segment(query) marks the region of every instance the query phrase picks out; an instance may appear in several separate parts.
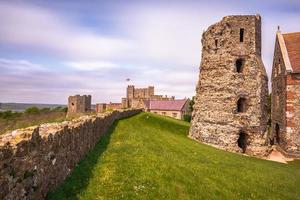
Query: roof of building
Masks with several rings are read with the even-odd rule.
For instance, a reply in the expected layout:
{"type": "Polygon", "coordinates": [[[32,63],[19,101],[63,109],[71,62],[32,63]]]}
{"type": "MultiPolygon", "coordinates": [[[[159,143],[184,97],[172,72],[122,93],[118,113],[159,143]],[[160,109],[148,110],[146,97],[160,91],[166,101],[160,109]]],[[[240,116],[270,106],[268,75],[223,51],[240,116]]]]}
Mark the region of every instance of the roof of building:
{"type": "Polygon", "coordinates": [[[150,100],[150,110],[156,110],[177,111],[181,111],[188,99],[182,99],[180,100],[150,100]]]}
{"type": "Polygon", "coordinates": [[[290,33],[282,34],[284,39],[285,44],[289,59],[293,72],[300,72],[300,32],[296,32],[294,33],[290,33]]]}

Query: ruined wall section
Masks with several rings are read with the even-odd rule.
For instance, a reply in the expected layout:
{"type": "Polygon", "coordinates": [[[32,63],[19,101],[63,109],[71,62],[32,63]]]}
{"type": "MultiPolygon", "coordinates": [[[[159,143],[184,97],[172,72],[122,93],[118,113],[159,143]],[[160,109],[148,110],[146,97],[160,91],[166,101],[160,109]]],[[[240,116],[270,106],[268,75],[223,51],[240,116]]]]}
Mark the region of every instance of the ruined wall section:
{"type": "Polygon", "coordinates": [[[200,69],[199,81],[196,90],[196,96],[190,132],[190,137],[223,149],[238,152],[242,152],[237,143],[239,136],[241,130],[247,134],[247,146],[246,153],[254,155],[261,155],[265,153],[265,149],[267,124],[267,98],[268,92],[267,81],[267,76],[260,55],[260,46],[256,40],[259,36],[260,32],[260,16],[225,16],[222,21],[209,27],[207,31],[203,33],[202,40],[202,57],[200,69]],[[239,98],[246,98],[247,112],[237,113],[237,102],[239,98]],[[236,63],[237,59],[243,59],[243,66],[241,72],[237,72],[236,63]],[[244,28],[243,42],[240,42],[240,29],[244,28]]]}
{"type": "Polygon", "coordinates": [[[85,116],[75,120],[67,122],[46,124],[41,125],[24,129],[20,129],[0,136],[0,199],[13,200],[44,199],[48,191],[56,187],[64,181],[64,180],[71,172],[79,161],[85,156],[88,151],[92,149],[99,140],[110,128],[114,121],[137,114],[141,110],[128,110],[124,111],[115,111],[111,113],[99,114],[96,116],[85,116]]]}

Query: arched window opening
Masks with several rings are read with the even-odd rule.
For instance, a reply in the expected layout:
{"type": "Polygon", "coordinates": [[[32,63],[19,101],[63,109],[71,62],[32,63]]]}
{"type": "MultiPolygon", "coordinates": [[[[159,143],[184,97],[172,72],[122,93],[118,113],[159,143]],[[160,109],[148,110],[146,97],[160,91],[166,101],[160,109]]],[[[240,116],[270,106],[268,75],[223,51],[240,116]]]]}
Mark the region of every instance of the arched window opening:
{"type": "Polygon", "coordinates": [[[246,151],[247,145],[247,134],[245,132],[241,131],[240,130],[238,141],[237,139],[238,147],[241,148],[243,153],[247,152],[246,151]]]}
{"type": "Polygon", "coordinates": [[[243,42],[244,40],[244,28],[241,28],[240,31],[240,42],[243,42]]]}
{"type": "Polygon", "coordinates": [[[241,59],[237,59],[235,64],[236,66],[236,72],[241,73],[242,73],[243,70],[244,60],[240,58],[241,59]]]}
{"type": "Polygon", "coordinates": [[[275,128],[275,137],[277,144],[280,144],[280,128],[279,124],[276,123],[275,128]]]}
{"type": "Polygon", "coordinates": [[[217,49],[218,45],[218,39],[215,39],[215,46],[217,49]]]}
{"type": "Polygon", "coordinates": [[[240,113],[246,112],[247,107],[246,103],[246,99],[244,98],[240,98],[237,102],[237,112],[240,113]]]}

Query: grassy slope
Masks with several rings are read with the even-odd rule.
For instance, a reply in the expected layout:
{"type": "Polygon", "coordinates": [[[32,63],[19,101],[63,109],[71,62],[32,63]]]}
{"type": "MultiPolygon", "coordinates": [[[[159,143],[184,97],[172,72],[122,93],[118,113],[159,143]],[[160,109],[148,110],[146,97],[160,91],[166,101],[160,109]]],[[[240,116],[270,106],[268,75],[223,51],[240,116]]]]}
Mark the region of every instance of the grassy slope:
{"type": "Polygon", "coordinates": [[[186,137],[189,127],[187,123],[144,113],[131,118],[119,121],[112,129],[108,135],[102,139],[88,156],[83,160],[66,180],[62,186],[49,194],[48,199],[53,200],[66,199],[185,199],[300,199],[300,167],[298,162],[288,165],[267,161],[230,153],[201,144],[186,137]]]}

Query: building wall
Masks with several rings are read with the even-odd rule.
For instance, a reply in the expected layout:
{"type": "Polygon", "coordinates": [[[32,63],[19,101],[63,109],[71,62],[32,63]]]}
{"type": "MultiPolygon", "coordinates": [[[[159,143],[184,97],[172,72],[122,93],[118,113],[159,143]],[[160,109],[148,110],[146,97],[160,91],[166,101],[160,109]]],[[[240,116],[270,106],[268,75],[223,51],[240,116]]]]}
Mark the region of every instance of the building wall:
{"type": "Polygon", "coordinates": [[[271,125],[272,129],[271,138],[271,144],[276,144],[280,146],[284,149],[287,141],[286,140],[286,69],[282,54],[280,48],[278,39],[276,39],[275,46],[272,71],[272,91],[271,98],[272,96],[271,115],[271,125]],[[278,128],[278,134],[276,134],[276,125],[278,128]]]}
{"type": "Polygon", "coordinates": [[[0,136],[0,199],[20,200],[41,199],[45,199],[48,191],[55,188],[63,182],[65,178],[69,175],[82,158],[92,149],[99,140],[108,130],[115,120],[135,115],[141,110],[128,110],[126,111],[116,111],[106,114],[99,114],[96,116],[85,116],[75,120],[67,122],[49,124],[17,130],[13,132],[14,134],[9,133],[0,136]]]}
{"type": "MultiPolygon", "coordinates": [[[[272,121],[271,128],[271,143],[279,146],[281,150],[289,156],[300,157],[300,90],[300,75],[294,73],[286,68],[284,60],[289,58],[283,57],[283,53],[278,38],[281,35],[279,31],[276,38],[272,72],[272,102],[271,117],[272,121]]],[[[284,46],[282,46],[282,47],[284,51],[284,46]]]]}
{"type": "Polygon", "coordinates": [[[104,103],[99,103],[101,104],[96,104],[96,112],[98,113],[105,112],[106,108],[106,104],[104,103]]]}
{"type": "Polygon", "coordinates": [[[79,113],[83,113],[90,112],[91,110],[91,95],[87,95],[79,96],[81,95],[76,95],[74,96],[69,96],[68,101],[68,115],[70,115],[79,113]]]}
{"type": "Polygon", "coordinates": [[[136,87],[132,85],[128,85],[127,90],[126,98],[122,98],[122,107],[125,108],[141,108],[146,109],[144,102],[144,101],[153,100],[174,100],[175,98],[174,96],[170,97],[165,96],[161,95],[155,95],[154,92],[154,87],[152,86],[147,87],[149,88],[134,88],[136,87]]]}
{"type": "Polygon", "coordinates": [[[110,104],[106,104],[106,109],[109,110],[115,110],[122,109],[122,104],[120,103],[108,103],[110,104]]]}
{"type": "Polygon", "coordinates": [[[183,116],[181,111],[173,111],[157,110],[150,110],[151,113],[160,114],[158,115],[166,116],[181,120],[182,118],[183,120],[183,116]]]}
{"type": "Polygon", "coordinates": [[[195,102],[190,131],[189,136],[208,144],[231,151],[238,152],[243,152],[253,155],[262,156],[266,154],[267,122],[268,117],[267,112],[267,97],[268,93],[267,78],[266,72],[260,56],[261,41],[256,41],[261,37],[260,16],[227,16],[217,23],[211,26],[203,33],[202,40],[202,56],[200,70],[199,81],[197,85],[195,102]],[[237,105],[240,98],[244,98],[245,112],[238,112],[237,105]],[[237,70],[236,63],[237,59],[243,59],[242,69],[240,73],[237,70]],[[245,138],[241,140],[246,148],[240,148],[241,134],[245,133],[245,138]],[[243,41],[240,41],[240,35],[241,29],[244,29],[243,41]]]}
{"type": "Polygon", "coordinates": [[[297,155],[299,158],[300,154],[300,74],[292,74],[288,73],[286,77],[286,83],[287,87],[286,92],[286,134],[284,138],[284,142],[283,147],[284,149],[287,153],[297,155]]]}

